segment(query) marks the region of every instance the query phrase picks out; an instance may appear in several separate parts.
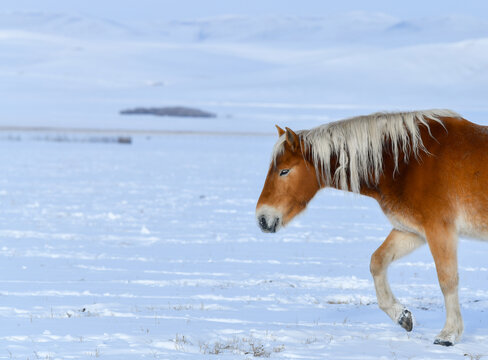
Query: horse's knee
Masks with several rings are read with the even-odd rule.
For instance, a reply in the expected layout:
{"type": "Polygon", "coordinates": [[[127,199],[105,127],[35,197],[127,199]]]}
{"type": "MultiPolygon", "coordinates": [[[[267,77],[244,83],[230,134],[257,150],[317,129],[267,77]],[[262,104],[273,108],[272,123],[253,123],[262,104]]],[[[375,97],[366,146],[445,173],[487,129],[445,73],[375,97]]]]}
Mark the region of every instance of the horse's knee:
{"type": "Polygon", "coordinates": [[[448,294],[457,291],[459,281],[459,277],[457,269],[453,269],[452,271],[438,271],[438,278],[440,287],[443,293],[444,294],[448,294]]]}
{"type": "Polygon", "coordinates": [[[452,259],[451,261],[447,261],[448,259],[441,261],[437,260],[436,267],[439,284],[441,289],[444,294],[447,294],[457,290],[459,281],[458,269],[456,259],[452,259]]]}
{"type": "Polygon", "coordinates": [[[383,258],[379,252],[378,253],[378,250],[372,254],[370,264],[370,271],[373,277],[374,277],[381,274],[384,268],[383,258]]]}

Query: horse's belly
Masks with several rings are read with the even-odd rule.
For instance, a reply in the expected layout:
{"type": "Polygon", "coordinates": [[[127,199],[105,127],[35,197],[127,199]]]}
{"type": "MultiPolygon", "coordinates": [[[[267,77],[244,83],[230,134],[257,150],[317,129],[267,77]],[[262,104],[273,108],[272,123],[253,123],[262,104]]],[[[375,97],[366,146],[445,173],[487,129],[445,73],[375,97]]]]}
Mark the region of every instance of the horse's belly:
{"type": "Polygon", "coordinates": [[[457,217],[456,224],[458,233],[462,236],[474,238],[482,240],[488,240],[488,213],[484,216],[478,212],[473,210],[469,211],[464,211],[457,217]]]}
{"type": "Polygon", "coordinates": [[[421,229],[409,219],[406,217],[402,216],[398,214],[390,214],[386,214],[386,215],[392,225],[396,230],[413,233],[425,238],[425,235],[422,229],[421,229]]]}

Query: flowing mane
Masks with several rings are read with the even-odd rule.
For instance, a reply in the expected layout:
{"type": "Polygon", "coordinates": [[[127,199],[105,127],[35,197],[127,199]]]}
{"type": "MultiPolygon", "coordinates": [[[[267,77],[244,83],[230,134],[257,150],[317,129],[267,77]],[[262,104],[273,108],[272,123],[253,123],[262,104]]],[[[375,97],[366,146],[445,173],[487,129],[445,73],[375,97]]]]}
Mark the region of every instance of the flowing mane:
{"type": "MultiPolygon", "coordinates": [[[[410,155],[417,157],[420,151],[426,151],[419,130],[419,126],[424,125],[430,133],[429,119],[442,124],[442,117],[461,118],[461,116],[453,111],[441,109],[422,111],[387,113],[375,113],[370,115],[355,117],[322,125],[312,129],[297,132],[304,153],[310,153],[320,182],[326,185],[332,184],[341,189],[359,193],[361,180],[368,184],[372,178],[377,182],[383,170],[383,152],[385,144],[390,144],[396,168],[401,151],[404,155],[404,160],[408,161],[410,155]],[[330,174],[330,159],[332,155],[337,159],[337,167],[334,174],[330,174]]],[[[282,135],[274,147],[271,160],[276,163],[277,157],[284,152],[285,135],[282,135]]]]}

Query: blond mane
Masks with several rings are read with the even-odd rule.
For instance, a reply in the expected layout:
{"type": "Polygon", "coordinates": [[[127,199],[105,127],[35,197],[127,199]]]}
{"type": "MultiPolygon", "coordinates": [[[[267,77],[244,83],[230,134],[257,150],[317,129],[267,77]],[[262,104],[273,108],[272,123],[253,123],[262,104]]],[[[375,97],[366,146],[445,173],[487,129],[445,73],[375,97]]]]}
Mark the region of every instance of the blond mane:
{"type": "MultiPolygon", "coordinates": [[[[442,124],[441,117],[462,118],[459,114],[449,110],[440,109],[423,111],[388,113],[375,113],[370,115],[355,117],[322,125],[312,129],[297,132],[304,153],[310,153],[314,165],[317,170],[317,176],[320,182],[326,186],[335,185],[337,188],[359,193],[361,181],[369,183],[371,179],[378,181],[383,169],[383,149],[386,142],[390,142],[396,169],[397,168],[400,151],[404,153],[404,160],[408,162],[410,153],[417,157],[420,151],[426,151],[420,135],[419,125],[425,125],[430,133],[428,119],[442,124]],[[333,175],[330,170],[330,156],[335,156],[338,163],[333,175]]],[[[276,164],[277,157],[284,152],[285,135],[282,135],[274,147],[271,160],[276,164]]]]}

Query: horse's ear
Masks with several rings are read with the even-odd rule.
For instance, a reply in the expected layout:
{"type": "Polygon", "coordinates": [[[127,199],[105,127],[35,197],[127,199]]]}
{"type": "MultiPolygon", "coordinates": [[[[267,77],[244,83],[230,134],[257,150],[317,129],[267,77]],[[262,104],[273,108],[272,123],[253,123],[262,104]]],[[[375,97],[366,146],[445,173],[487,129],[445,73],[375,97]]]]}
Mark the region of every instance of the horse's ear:
{"type": "Polygon", "coordinates": [[[278,131],[278,133],[280,137],[284,134],[285,134],[285,130],[284,130],[277,125],[275,125],[278,131]]]}
{"type": "Polygon", "coordinates": [[[286,141],[293,151],[294,150],[297,148],[297,147],[299,143],[298,135],[292,130],[290,128],[286,127],[286,141]]]}

